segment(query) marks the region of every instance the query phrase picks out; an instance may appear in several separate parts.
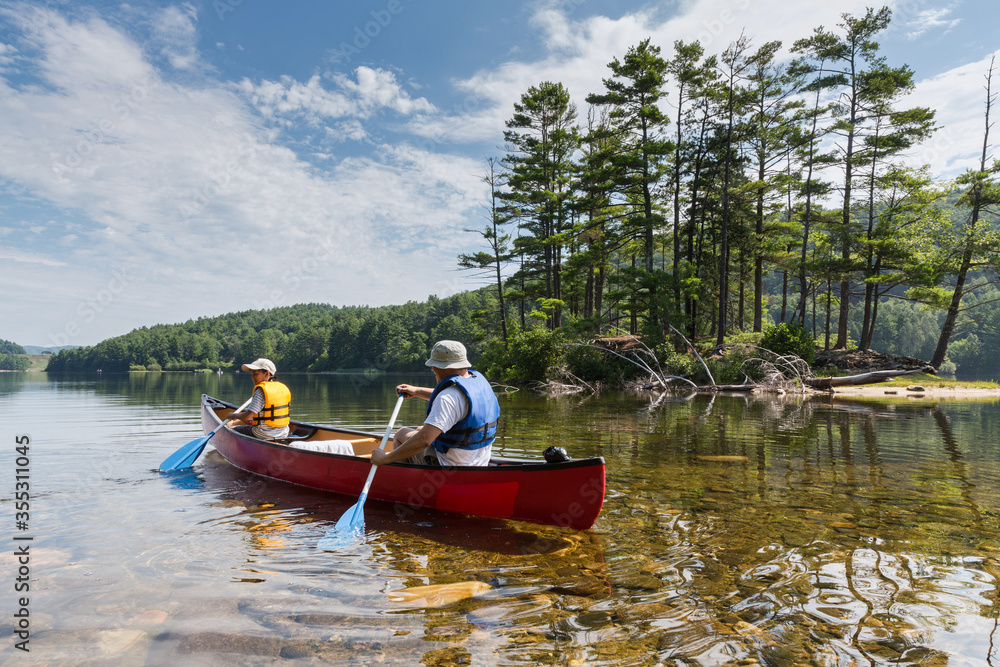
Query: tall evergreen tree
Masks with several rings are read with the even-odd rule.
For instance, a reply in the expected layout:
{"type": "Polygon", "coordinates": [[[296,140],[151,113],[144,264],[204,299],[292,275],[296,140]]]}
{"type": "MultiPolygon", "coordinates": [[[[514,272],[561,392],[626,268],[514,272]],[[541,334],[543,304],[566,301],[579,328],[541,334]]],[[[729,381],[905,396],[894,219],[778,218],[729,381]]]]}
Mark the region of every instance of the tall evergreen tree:
{"type": "Polygon", "coordinates": [[[889,68],[879,53],[879,45],[873,38],[888,27],[892,14],[887,6],[877,10],[869,8],[861,19],[847,14],[842,15],[841,34],[834,34],[819,27],[812,37],[796,42],[795,48],[817,60],[829,62],[830,68],[838,77],[841,90],[835,109],[838,119],[832,130],[839,137],[838,150],[844,174],[842,190],[841,228],[838,233],[840,250],[841,275],[839,293],[839,311],[836,350],[847,346],[851,277],[856,267],[853,255],[855,230],[853,220],[855,170],[859,163],[859,143],[865,136],[869,108],[875,100],[886,98],[889,80],[904,81],[909,68],[889,68]]]}
{"type": "Polygon", "coordinates": [[[808,78],[801,89],[802,93],[813,95],[812,105],[803,109],[801,116],[800,138],[797,143],[797,156],[803,168],[800,258],[798,263],[799,299],[791,319],[805,325],[810,286],[807,277],[811,239],[810,237],[814,222],[814,203],[829,192],[830,184],[819,179],[817,175],[822,168],[833,163],[836,156],[831,152],[825,153],[820,150],[820,141],[827,131],[819,122],[830,112],[832,105],[822,103],[823,93],[841,82],[840,76],[825,69],[825,54],[831,51],[837,38],[830,33],[815,34],[811,42],[796,42],[793,52],[806,49],[816,52],[818,56],[815,61],[808,57],[797,59],[789,66],[793,74],[808,78]]]}
{"type": "Polygon", "coordinates": [[[472,255],[462,253],[459,257],[459,264],[462,268],[483,270],[490,274],[496,285],[502,337],[505,348],[508,340],[507,321],[502,272],[504,265],[510,257],[511,235],[503,229],[512,219],[510,209],[500,204],[501,189],[506,185],[506,175],[499,160],[490,156],[487,160],[487,171],[482,179],[490,188],[490,201],[487,212],[488,224],[483,230],[476,230],[483,238],[489,247],[489,252],[479,252],[472,255]]]}
{"type": "Polygon", "coordinates": [[[868,163],[868,184],[867,229],[864,241],[864,267],[862,276],[865,284],[864,313],[858,349],[866,350],[870,348],[873,329],[872,309],[876,287],[879,259],[876,255],[874,240],[876,220],[880,213],[876,207],[876,201],[880,171],[894,171],[887,161],[931,135],[934,130],[934,111],[921,107],[904,110],[893,110],[893,102],[904,93],[912,89],[912,72],[907,68],[900,68],[894,71],[872,73],[873,84],[882,87],[883,94],[873,93],[866,111],[870,119],[871,132],[864,139],[864,147],[859,153],[859,161],[868,163]]]}
{"type": "Polygon", "coordinates": [[[515,209],[527,234],[516,244],[526,259],[525,267],[532,273],[539,272],[544,283],[543,297],[552,305],[548,319],[549,328],[556,329],[561,323],[561,267],[564,235],[570,224],[570,186],[575,170],[572,158],[580,144],[579,131],[575,124],[577,108],[571,103],[569,93],[561,83],[544,82],[530,88],[514,106],[514,115],[505,123],[509,129],[503,134],[509,150],[503,162],[508,171],[509,190],[501,195],[506,204],[515,209]]]}
{"type": "Polygon", "coordinates": [[[608,106],[612,129],[619,137],[623,150],[611,159],[619,165],[615,175],[620,196],[635,212],[631,217],[631,222],[643,244],[644,266],[650,298],[650,320],[658,325],[656,298],[657,279],[654,275],[655,232],[662,226],[662,216],[654,206],[654,191],[665,173],[672,146],[664,133],[669,120],[658,106],[665,94],[663,87],[668,64],[660,57],[660,47],[652,46],[648,37],[637,46],[629,48],[623,60],[613,59],[608,66],[612,72],[612,77],[604,79],[605,93],[588,95],[587,100],[591,104],[608,106]]]}
{"type": "Polygon", "coordinates": [[[996,174],[1000,172],[1000,163],[987,164],[990,143],[991,113],[997,96],[992,91],[992,78],[995,58],[991,62],[986,78],[985,128],[978,169],[968,171],[958,179],[958,184],[965,188],[960,203],[969,209],[967,221],[957,229],[952,242],[947,249],[952,251],[956,261],[954,270],[955,284],[947,308],[945,318],[935,351],[930,364],[938,369],[946,358],[948,346],[955,329],[963,298],[966,294],[979,286],[966,284],[970,272],[977,268],[997,271],[996,249],[1000,242],[997,232],[982,215],[990,208],[1000,205],[1000,185],[996,180],[996,174]]]}
{"type": "Polygon", "coordinates": [[[746,96],[749,110],[746,142],[756,164],[755,203],[755,219],[753,245],[754,295],[753,332],[762,331],[764,260],[768,245],[765,236],[765,219],[782,206],[781,197],[786,190],[786,177],[784,167],[788,153],[794,147],[796,113],[804,104],[796,98],[800,87],[799,72],[789,70],[775,61],[782,42],[772,41],[763,45],[749,59],[746,96]]]}
{"type": "Polygon", "coordinates": [[[731,186],[735,176],[734,162],[737,158],[735,148],[739,139],[736,134],[746,103],[745,91],[740,87],[749,63],[746,53],[750,46],[749,39],[743,35],[727,48],[720,59],[721,85],[719,102],[724,146],[722,165],[723,176],[721,187],[721,220],[719,238],[718,267],[718,296],[717,345],[721,346],[724,342],[728,319],[727,314],[729,303],[729,236],[733,210],[731,203],[731,186]]]}
{"type": "Polygon", "coordinates": [[[674,44],[674,58],[667,62],[667,73],[672,74],[676,89],[675,147],[673,152],[672,185],[673,223],[673,283],[676,315],[678,320],[682,303],[682,273],[680,264],[682,257],[681,245],[683,238],[681,219],[682,197],[681,192],[684,167],[686,118],[690,115],[687,109],[688,103],[694,100],[711,76],[711,70],[715,64],[714,58],[703,61],[704,49],[698,41],[688,44],[678,39],[674,44]]]}

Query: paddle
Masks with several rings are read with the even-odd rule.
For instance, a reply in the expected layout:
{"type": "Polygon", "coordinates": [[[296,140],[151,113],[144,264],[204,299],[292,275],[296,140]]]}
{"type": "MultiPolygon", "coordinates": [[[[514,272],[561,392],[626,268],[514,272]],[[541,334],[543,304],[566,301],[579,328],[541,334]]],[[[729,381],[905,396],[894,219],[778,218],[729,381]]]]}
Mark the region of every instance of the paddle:
{"type": "MultiPolygon", "coordinates": [[[[377,467],[374,463],[371,468],[358,501],[355,505],[348,509],[337,522],[318,543],[317,547],[321,549],[330,550],[349,545],[354,540],[355,536],[362,532],[364,524],[364,516],[363,507],[377,467]]],[[[384,449],[405,396],[399,395],[380,445],[378,449],[384,449]]]]}
{"type": "MultiPolygon", "coordinates": [[[[189,468],[200,455],[209,441],[214,435],[225,423],[225,420],[223,423],[204,436],[188,443],[177,450],[163,461],[158,469],[161,471],[168,471],[189,468]]],[[[235,411],[240,412],[250,404],[252,397],[235,411]]]]}

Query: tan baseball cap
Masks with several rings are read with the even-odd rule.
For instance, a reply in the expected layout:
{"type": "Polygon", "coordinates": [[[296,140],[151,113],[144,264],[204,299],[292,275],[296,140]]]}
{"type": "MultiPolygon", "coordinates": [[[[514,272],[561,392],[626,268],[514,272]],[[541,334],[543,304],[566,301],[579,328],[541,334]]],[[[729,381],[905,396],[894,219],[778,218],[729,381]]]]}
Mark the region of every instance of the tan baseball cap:
{"type": "Polygon", "coordinates": [[[467,358],[466,348],[461,342],[449,340],[443,340],[436,343],[432,349],[430,359],[425,362],[426,366],[444,369],[471,368],[471,365],[467,358]]]}

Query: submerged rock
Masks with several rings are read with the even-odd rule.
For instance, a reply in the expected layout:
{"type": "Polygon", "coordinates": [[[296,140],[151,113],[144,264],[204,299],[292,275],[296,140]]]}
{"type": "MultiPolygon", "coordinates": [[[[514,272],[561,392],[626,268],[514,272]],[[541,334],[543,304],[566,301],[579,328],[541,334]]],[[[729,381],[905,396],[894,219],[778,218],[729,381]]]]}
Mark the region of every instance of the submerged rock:
{"type": "Polygon", "coordinates": [[[410,607],[425,608],[443,607],[465,599],[479,596],[492,589],[491,585],[478,581],[462,582],[406,588],[389,593],[389,601],[396,603],[403,603],[410,607]]]}

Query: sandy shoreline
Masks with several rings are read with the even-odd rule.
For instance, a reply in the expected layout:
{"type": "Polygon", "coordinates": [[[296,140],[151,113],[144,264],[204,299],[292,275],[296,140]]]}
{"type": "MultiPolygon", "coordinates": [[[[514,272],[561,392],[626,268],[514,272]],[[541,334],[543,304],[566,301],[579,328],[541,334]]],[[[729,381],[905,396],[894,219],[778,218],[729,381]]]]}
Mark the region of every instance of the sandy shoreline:
{"type": "Polygon", "coordinates": [[[888,386],[875,384],[871,385],[834,387],[834,396],[856,396],[890,398],[923,398],[946,399],[1000,399],[1000,388],[942,387],[919,385],[910,385],[906,387],[888,386]],[[921,387],[922,391],[916,389],[921,387]]]}

